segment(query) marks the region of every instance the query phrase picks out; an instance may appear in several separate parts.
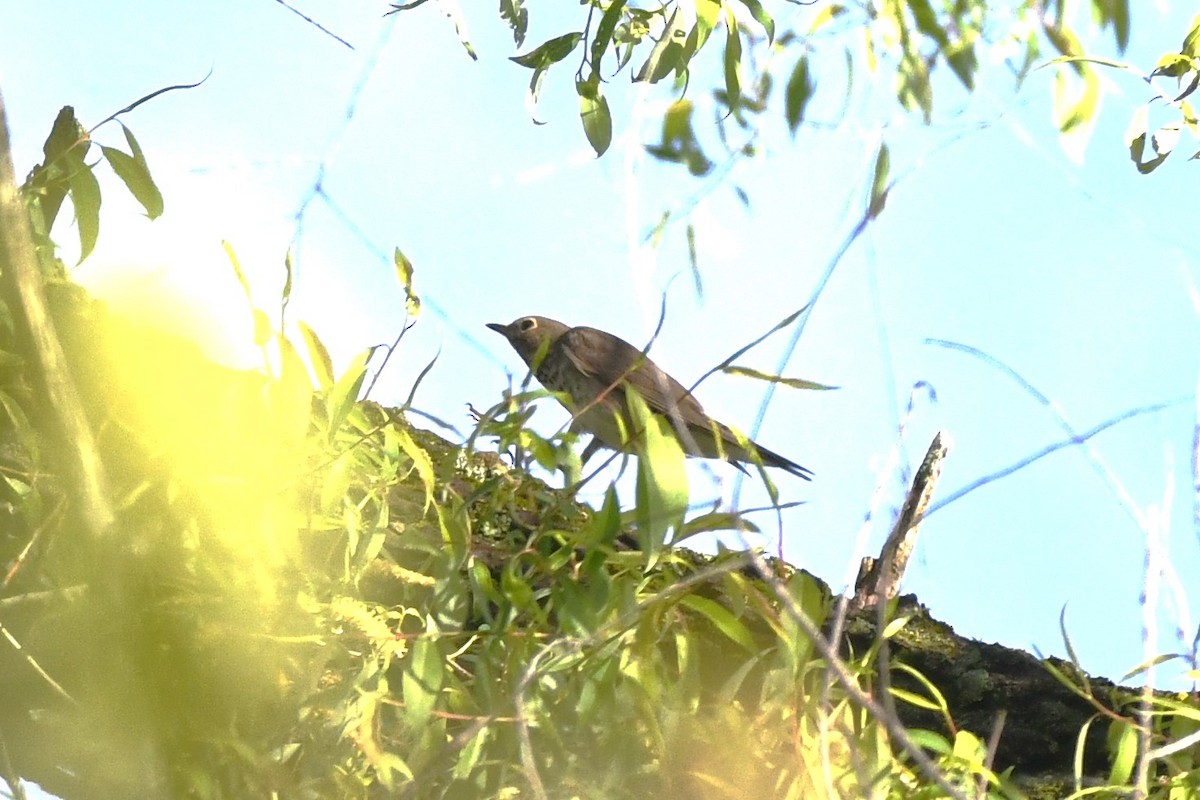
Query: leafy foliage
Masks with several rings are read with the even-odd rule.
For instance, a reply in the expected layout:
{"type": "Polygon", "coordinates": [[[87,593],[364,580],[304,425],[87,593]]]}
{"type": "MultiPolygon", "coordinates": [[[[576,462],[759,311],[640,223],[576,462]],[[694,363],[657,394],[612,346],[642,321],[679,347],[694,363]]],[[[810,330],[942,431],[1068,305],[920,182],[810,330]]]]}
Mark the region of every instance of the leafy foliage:
{"type": "MultiPolygon", "coordinates": [[[[81,262],[93,251],[99,233],[100,187],[91,166],[85,162],[92,143],[91,132],[85,130],[75,117],[72,107],[64,107],[59,113],[43,148],[44,161],[32,170],[21,191],[34,209],[31,218],[40,249],[51,253],[50,230],[64,199],[70,198],[74,207],[79,240],[81,262]]],[[[130,153],[117,148],[100,145],[102,155],[152,220],[163,212],[163,199],[152,179],[145,157],[132,132],[121,124],[130,153]]]]}
{"type": "MultiPolygon", "coordinates": [[[[100,442],[120,534],[100,542],[87,538],[45,451],[47,418],[33,391],[14,298],[0,298],[0,498],[12,522],[0,535],[5,573],[0,588],[0,736],[15,770],[67,798],[164,795],[201,797],[791,797],[936,796],[940,791],[895,744],[905,734],[929,754],[952,789],[1021,796],[979,735],[957,727],[942,691],[911,665],[887,696],[933,713],[934,724],[904,734],[866,710],[849,688],[877,689],[881,637],[903,637],[904,620],[837,660],[810,634],[832,615],[832,596],[814,577],[776,563],[765,570],[741,552],[704,558],[667,546],[704,530],[750,529],[739,514],[711,512],[689,517],[678,447],[664,429],[649,430],[630,512],[612,486],[595,510],[523,473],[525,467],[579,472],[572,431],[543,438],[527,426],[541,393],[523,387],[486,412],[466,446],[453,446],[412,426],[402,412],[361,400],[369,351],[338,371],[317,332],[302,325],[303,347],[288,340],[257,311],[257,341],[269,354],[260,373],[229,372],[205,361],[193,347],[115,319],[63,278],[50,235],[64,198],[72,201],[84,257],[99,237],[100,182],[87,158],[92,135],[64,108],[24,189],[58,325],[100,442]],[[516,467],[474,445],[495,439],[516,467]]],[[[988,4],[893,0],[859,8],[831,2],[816,10],[806,34],[782,30],[757,0],[673,2],[651,12],[613,0],[590,4],[583,30],[553,38],[513,60],[532,71],[531,99],[552,67],[580,53],[576,84],[586,136],[599,155],[613,138],[603,59],[651,84],[674,76],[682,94],[668,109],[654,155],[702,176],[711,170],[684,86],[699,52],[724,25],[719,124],[743,126],[767,111],[778,57],[756,62],[756,47],[790,56],[783,121],[796,132],[822,84],[815,54],[829,36],[860,35],[868,71],[893,77],[898,104],[931,119],[938,68],[971,89],[994,10],[988,4]]],[[[1106,722],[1112,787],[1133,786],[1149,740],[1163,797],[1197,791],[1195,698],[1154,698],[1137,710],[1129,698],[1098,697],[1076,671],[1050,668],[1106,722]]],[[[1092,76],[1057,3],[1015,5],[1019,19],[1032,19],[1086,92],[1092,76]]],[[[124,127],[126,151],[101,145],[101,156],[153,218],[163,205],[137,140],[124,127]]],[[[1197,83],[1192,29],[1177,60],[1159,64],[1160,75],[1184,82],[1179,109],[1197,83]]],[[[1094,0],[1093,10],[1123,48],[1129,34],[1128,3],[1094,0]]],[[[880,145],[868,213],[881,213],[890,189],[889,150],[880,145]]],[[[500,11],[520,48],[530,24],[523,1],[505,0],[500,11]]],[[[397,248],[394,261],[413,318],[420,313],[412,263],[397,248]]],[[[1063,131],[1086,125],[1095,103],[1064,102],[1063,131]]],[[[729,367],[732,372],[806,388],[813,384],[729,367]]],[[[1028,33],[1023,73],[1036,60],[1040,39],[1028,33]]]]}
{"type": "MultiPolygon", "coordinates": [[[[724,143],[734,128],[754,133],[756,116],[774,113],[773,93],[777,75],[787,75],[781,116],[793,133],[800,127],[812,102],[820,92],[851,95],[854,86],[891,84],[897,104],[929,124],[934,118],[935,96],[953,94],[938,73],[945,70],[968,92],[975,88],[982,57],[994,52],[1005,54],[1020,83],[1048,50],[1063,57],[1054,83],[1055,119],[1067,146],[1076,148],[1086,141],[1099,106],[1099,80],[1081,47],[1081,28],[1072,23],[1074,11],[1062,0],[1035,0],[935,2],[928,0],[885,0],[875,3],[820,2],[798,11],[794,5],[753,0],[671,0],[649,9],[620,0],[584,0],[579,29],[554,36],[512,61],[532,71],[528,101],[532,114],[548,71],[579,52],[575,83],[585,135],[597,154],[602,156],[612,142],[612,114],[603,86],[629,66],[633,81],[656,84],[673,77],[677,103],[663,119],[663,141],[700,141],[690,117],[677,114],[680,103],[694,104],[687,97],[694,75],[707,75],[711,67],[699,57],[721,28],[724,33],[714,122],[724,143]],[[839,59],[845,60],[846,76],[822,74],[839,59]],[[775,17],[785,15],[793,27],[781,31],[775,17]]],[[[1129,0],[1089,0],[1090,24],[1111,34],[1119,52],[1127,47],[1131,26],[1129,0]]],[[[499,12],[520,48],[529,27],[529,11],[522,2],[502,2],[499,12]]],[[[699,151],[686,158],[660,144],[649,149],[657,157],[685,165],[694,176],[706,173],[699,166],[712,160],[699,151]]],[[[1167,69],[1182,70],[1190,51],[1186,45],[1167,69]]],[[[392,8],[410,12],[420,3],[392,8]]]]}

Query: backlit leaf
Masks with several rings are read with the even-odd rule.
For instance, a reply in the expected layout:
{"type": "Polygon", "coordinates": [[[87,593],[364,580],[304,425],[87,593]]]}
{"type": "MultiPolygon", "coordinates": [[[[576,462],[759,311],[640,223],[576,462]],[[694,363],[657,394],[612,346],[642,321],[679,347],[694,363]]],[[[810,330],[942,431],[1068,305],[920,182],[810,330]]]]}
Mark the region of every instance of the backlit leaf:
{"type": "Polygon", "coordinates": [[[80,243],[79,263],[83,261],[93,250],[98,237],[99,225],[99,212],[101,201],[99,184],[91,168],[80,163],[70,177],[69,192],[74,208],[80,243]]]}
{"type": "Polygon", "coordinates": [[[149,176],[132,156],[114,148],[101,146],[101,152],[112,168],[115,174],[122,180],[133,195],[142,205],[152,220],[162,213],[162,198],[149,176]]]}
{"type": "Polygon", "coordinates": [[[871,218],[876,218],[882,211],[886,203],[889,186],[890,160],[890,152],[885,142],[880,147],[876,158],[868,213],[871,218]]]}
{"type": "Polygon", "coordinates": [[[603,155],[610,146],[612,137],[612,124],[610,110],[606,99],[599,89],[598,82],[584,81],[577,81],[576,86],[580,102],[581,119],[587,138],[597,156],[603,155]]]}
{"type": "Polygon", "coordinates": [[[787,83],[785,97],[785,117],[790,131],[794,134],[803,119],[805,110],[813,92],[814,86],[810,75],[808,57],[804,56],[797,62],[787,83]]]}
{"type": "Polygon", "coordinates": [[[810,390],[833,390],[839,387],[802,379],[788,378],[737,365],[731,365],[721,371],[734,375],[739,375],[776,384],[787,386],[791,388],[810,390]]]}
{"type": "Polygon", "coordinates": [[[397,246],[394,250],[393,261],[406,296],[406,312],[409,317],[417,317],[421,308],[421,301],[413,289],[413,264],[397,246]]]}

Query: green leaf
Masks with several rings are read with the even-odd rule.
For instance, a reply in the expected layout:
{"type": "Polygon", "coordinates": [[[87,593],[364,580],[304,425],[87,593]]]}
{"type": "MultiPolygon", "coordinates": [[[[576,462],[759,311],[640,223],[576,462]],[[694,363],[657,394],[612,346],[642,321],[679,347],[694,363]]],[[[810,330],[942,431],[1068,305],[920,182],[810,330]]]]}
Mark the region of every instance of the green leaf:
{"type": "Polygon", "coordinates": [[[1187,55],[1195,57],[1200,57],[1200,12],[1192,18],[1187,35],[1186,35],[1181,48],[1181,52],[1187,55]]]}
{"type": "Polygon", "coordinates": [[[891,694],[896,698],[916,707],[934,711],[938,709],[937,705],[931,701],[918,694],[892,686],[890,689],[891,694]]]}
{"type": "Polygon", "coordinates": [[[403,287],[406,298],[406,312],[409,317],[418,317],[421,307],[420,299],[413,290],[413,264],[396,246],[393,258],[398,277],[403,287]]]}
{"type": "Polygon", "coordinates": [[[162,213],[162,199],[148,174],[144,172],[133,157],[119,150],[101,145],[101,152],[112,168],[115,174],[122,180],[133,195],[142,205],[152,220],[162,213]]]}
{"type": "Polygon", "coordinates": [[[459,7],[458,3],[442,3],[441,6],[442,11],[450,20],[454,26],[456,34],[461,44],[473,61],[478,61],[478,57],[470,41],[466,31],[466,24],[459,7]]]}
{"type": "Polygon", "coordinates": [[[235,273],[235,276],[239,283],[248,301],[253,305],[253,298],[249,282],[242,268],[231,243],[227,241],[223,240],[222,245],[228,259],[235,273]]]}
{"type": "MultiPolygon", "coordinates": [[[[404,721],[412,730],[420,730],[431,718],[444,681],[444,663],[435,639],[430,637],[417,637],[412,643],[408,653],[407,666],[402,677],[402,689],[405,706],[404,721]]],[[[433,633],[432,622],[427,628],[428,633],[433,633]]]]}
{"type": "Polygon", "coordinates": [[[35,230],[47,236],[52,228],[69,189],[69,183],[72,173],[79,169],[87,169],[84,160],[90,146],[90,141],[87,133],[75,118],[73,108],[65,105],[58,113],[43,147],[44,162],[33,169],[24,186],[28,195],[36,198],[36,205],[39,212],[33,219],[35,230]]]}
{"type": "Polygon", "coordinates": [[[1100,95],[1098,79],[1093,71],[1089,70],[1082,77],[1082,91],[1078,93],[1077,99],[1072,99],[1071,85],[1062,71],[1058,73],[1055,88],[1055,110],[1060,133],[1067,134],[1087,125],[1093,121],[1100,95]]]}
{"type": "Polygon", "coordinates": [[[540,91],[546,72],[550,66],[566,58],[575,48],[583,38],[582,32],[572,32],[547,41],[527,54],[510,57],[510,60],[522,66],[533,69],[527,97],[527,106],[532,117],[535,113],[540,91]]]}
{"type": "Polygon", "coordinates": [[[732,109],[739,108],[741,95],[739,71],[742,54],[742,49],[738,24],[731,10],[727,10],[726,24],[728,33],[724,59],[724,72],[728,106],[732,109]]]}
{"type": "Polygon", "coordinates": [[[672,545],[677,545],[683,540],[703,532],[732,530],[755,533],[761,532],[759,527],[743,516],[735,512],[710,512],[687,521],[680,530],[679,535],[672,541],[672,545]]]}
{"type": "Polygon", "coordinates": [[[681,605],[699,613],[709,620],[717,630],[751,654],[757,653],[760,647],[744,624],[722,605],[711,599],[694,594],[687,594],[679,601],[681,605]]]}
{"type": "Polygon", "coordinates": [[[940,49],[944,51],[949,46],[949,41],[945,31],[939,22],[929,0],[907,0],[907,4],[919,31],[936,42],[940,49]]]}
{"type": "Polygon", "coordinates": [[[785,117],[790,130],[793,135],[803,119],[806,107],[813,94],[814,86],[810,75],[808,57],[804,55],[796,64],[788,81],[785,92],[785,117]]]}
{"type": "Polygon", "coordinates": [[[164,205],[162,196],[150,173],[144,154],[132,132],[122,124],[123,130],[132,155],[128,156],[119,150],[112,149],[111,152],[116,154],[116,162],[109,155],[109,148],[102,148],[116,174],[120,177],[136,200],[142,205],[150,219],[155,219],[163,213],[164,205]]]}
{"type": "Polygon", "coordinates": [[[1180,78],[1189,71],[1196,68],[1195,61],[1193,57],[1180,53],[1169,53],[1162,56],[1151,73],[1151,77],[1163,77],[1180,78]]]}
{"type": "Polygon", "coordinates": [[[681,446],[667,420],[650,412],[644,401],[637,392],[627,387],[626,392],[633,429],[637,432],[638,468],[636,486],[637,501],[636,514],[643,549],[653,561],[666,540],[669,531],[681,529],[688,503],[688,481],[684,465],[685,457],[681,446]]]}
{"type": "Polygon", "coordinates": [[[685,47],[685,61],[690,61],[691,57],[702,48],[717,25],[722,7],[722,3],[718,0],[695,0],[695,11],[696,25],[687,38],[687,43],[685,47]]]}
{"type": "Polygon", "coordinates": [[[616,28],[627,0],[614,0],[602,17],[590,45],[591,73],[593,79],[598,81],[603,57],[613,40],[616,28]]]}
{"type": "Polygon", "coordinates": [[[764,29],[768,36],[768,44],[773,44],[775,33],[775,22],[768,12],[763,9],[759,0],[740,0],[744,6],[748,9],[752,16],[764,29]]]}
{"type": "Polygon", "coordinates": [[[1109,780],[1110,784],[1117,785],[1123,785],[1127,783],[1132,773],[1138,750],[1138,732],[1136,727],[1122,720],[1112,720],[1108,732],[1108,749],[1111,765],[1109,780]]]}
{"type": "Polygon", "coordinates": [[[616,538],[620,530],[621,517],[619,501],[614,486],[610,485],[607,490],[600,510],[596,512],[583,532],[582,541],[584,545],[592,547],[603,544],[611,544],[616,538]]]}
{"type": "Polygon", "coordinates": [[[369,348],[355,357],[334,386],[327,399],[327,408],[330,427],[329,432],[331,437],[337,432],[356,402],[366,374],[366,366],[375,349],[369,348]]]}
{"type": "Polygon", "coordinates": [[[397,436],[399,444],[404,453],[411,459],[424,488],[425,492],[425,504],[424,511],[428,510],[433,501],[436,482],[432,461],[429,453],[414,440],[409,431],[397,425],[389,428],[397,436]]]}
{"type": "Polygon", "coordinates": [[[870,218],[877,218],[885,206],[889,189],[890,153],[886,143],[881,143],[875,163],[868,213],[870,218]]]}
{"type": "Polygon", "coordinates": [[[1140,174],[1149,174],[1166,160],[1167,154],[1158,154],[1149,160],[1145,158],[1146,153],[1149,106],[1143,105],[1135,111],[1126,130],[1125,136],[1131,158],[1140,174]]]}
{"type": "Polygon", "coordinates": [[[322,390],[330,389],[334,384],[332,360],[328,351],[315,331],[308,325],[301,320],[298,324],[308,353],[309,358],[317,380],[318,387],[322,390]]]}
{"type": "Polygon", "coordinates": [[[829,3],[821,9],[810,26],[808,32],[810,36],[843,14],[846,10],[845,6],[840,3],[829,3]]]}
{"type": "Polygon", "coordinates": [[[834,390],[840,387],[828,385],[802,379],[787,378],[746,367],[731,365],[721,371],[733,375],[738,375],[798,389],[811,390],[834,390]]]}
{"type": "Polygon", "coordinates": [[[500,15],[509,25],[512,32],[515,46],[520,48],[524,43],[528,27],[528,11],[524,6],[524,0],[500,0],[500,15]]]}
{"type": "Polygon", "coordinates": [[[99,225],[99,212],[101,201],[99,184],[91,168],[81,162],[71,176],[69,182],[69,192],[74,208],[80,243],[79,264],[93,251],[98,237],[99,225]]]}
{"type": "Polygon", "coordinates": [[[285,309],[290,299],[293,287],[294,269],[293,251],[290,246],[285,254],[285,260],[284,264],[285,272],[285,283],[282,289],[281,296],[281,304],[285,309]]]}
{"type": "Polygon", "coordinates": [[[1128,45],[1130,33],[1130,23],[1129,4],[1128,0],[1093,0],[1093,8],[1097,15],[1102,28],[1111,25],[1113,29],[1119,51],[1123,53],[1128,45]]]}
{"type": "Polygon", "coordinates": [[[634,78],[638,82],[646,81],[652,84],[659,81],[673,70],[680,74],[686,69],[687,63],[684,57],[685,46],[688,36],[678,7],[676,7],[667,22],[662,35],[634,78]]]}
{"type": "Polygon", "coordinates": [[[262,347],[271,341],[273,332],[270,320],[266,313],[262,310],[257,308],[252,309],[252,316],[254,328],[253,333],[253,338],[254,344],[258,347],[262,347]]]}
{"type": "Polygon", "coordinates": [[[599,90],[598,81],[576,81],[577,92],[580,100],[580,115],[586,136],[597,156],[602,156],[610,146],[612,137],[612,124],[610,110],[606,99],[599,90]]]}
{"type": "Polygon", "coordinates": [[[711,171],[713,164],[704,154],[694,133],[692,123],[693,105],[690,100],[681,99],[671,105],[663,117],[662,140],[659,145],[647,145],[646,150],[657,158],[666,161],[685,164],[692,175],[699,177],[711,171]]]}
{"type": "Polygon", "coordinates": [[[513,56],[508,59],[521,66],[537,70],[546,68],[566,58],[575,48],[583,38],[583,32],[573,32],[553,38],[547,41],[527,54],[513,56]]]}
{"type": "Polygon", "coordinates": [[[698,263],[698,254],[697,250],[694,223],[689,221],[686,228],[686,241],[688,250],[689,264],[693,277],[696,293],[698,297],[703,297],[703,285],[698,263]]]}
{"type": "MultiPolygon", "coordinates": [[[[73,106],[64,106],[59,112],[52,126],[52,130],[43,146],[44,161],[43,166],[49,168],[81,142],[86,142],[88,137],[75,116],[73,106]]],[[[84,157],[79,155],[79,161],[84,157]]]]}
{"type": "Polygon", "coordinates": [[[901,60],[897,73],[900,85],[896,96],[906,110],[920,110],[927,125],[931,121],[933,96],[927,64],[920,54],[912,50],[906,50],[901,60]]]}

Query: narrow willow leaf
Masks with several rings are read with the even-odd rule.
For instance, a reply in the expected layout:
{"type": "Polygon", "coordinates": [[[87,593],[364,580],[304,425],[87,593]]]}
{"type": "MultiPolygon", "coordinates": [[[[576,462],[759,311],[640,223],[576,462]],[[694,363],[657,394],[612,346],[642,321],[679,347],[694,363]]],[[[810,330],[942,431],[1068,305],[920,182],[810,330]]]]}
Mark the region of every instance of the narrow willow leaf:
{"type": "Polygon", "coordinates": [[[870,218],[877,218],[884,208],[886,203],[889,186],[888,182],[890,170],[890,154],[886,143],[881,143],[875,163],[868,213],[870,218]]]}
{"type": "Polygon", "coordinates": [[[284,264],[285,272],[285,283],[281,292],[281,305],[283,309],[286,309],[291,297],[293,287],[294,269],[293,251],[290,246],[285,254],[285,260],[284,264]]]}
{"type": "Polygon", "coordinates": [[[785,94],[785,117],[790,131],[794,134],[804,117],[804,113],[808,103],[812,96],[814,87],[810,74],[808,57],[804,56],[797,62],[787,83],[785,94]]]}
{"type": "Polygon", "coordinates": [[[333,365],[329,352],[315,331],[308,325],[301,320],[298,324],[305,343],[309,358],[317,379],[318,387],[323,390],[331,388],[334,384],[333,365]]]}
{"type": "Polygon", "coordinates": [[[686,239],[688,251],[689,264],[693,277],[695,290],[698,297],[703,297],[703,285],[701,275],[698,264],[698,257],[694,224],[689,222],[686,228],[686,239]]]}
{"type": "Polygon", "coordinates": [[[687,594],[681,600],[679,604],[703,615],[720,632],[751,654],[757,653],[760,649],[747,627],[722,605],[711,599],[695,594],[687,594]]]}
{"type": "Polygon", "coordinates": [[[327,402],[328,415],[330,427],[329,434],[331,438],[336,434],[357,400],[366,374],[366,366],[374,351],[373,347],[369,348],[354,358],[344,373],[340,376],[329,395],[327,402]]]}
{"type": "Polygon", "coordinates": [[[414,466],[425,490],[425,511],[427,511],[433,500],[436,483],[432,460],[428,452],[413,439],[409,431],[394,425],[392,429],[396,433],[400,446],[404,453],[412,459],[414,466]]]}
{"type": "Polygon", "coordinates": [[[742,4],[750,11],[751,15],[764,29],[768,36],[768,44],[773,44],[775,33],[775,23],[772,17],[763,8],[759,0],[741,0],[742,4]]]}
{"type": "Polygon", "coordinates": [[[1111,764],[1109,779],[1111,785],[1125,785],[1132,774],[1138,748],[1138,732],[1136,726],[1122,720],[1113,720],[1110,724],[1108,735],[1108,747],[1111,764]]]}
{"type": "Polygon", "coordinates": [[[682,528],[680,534],[672,543],[677,544],[684,539],[704,532],[733,530],[754,533],[760,532],[759,527],[738,513],[726,512],[712,512],[687,521],[682,528]]]}
{"type": "Polygon", "coordinates": [[[543,69],[566,58],[575,48],[583,38],[583,32],[571,32],[549,40],[528,53],[511,57],[508,59],[521,66],[533,69],[543,69]]]}
{"type": "Polygon", "coordinates": [[[273,332],[269,317],[263,310],[256,308],[252,308],[253,330],[253,338],[255,346],[262,347],[271,341],[273,332]]]}
{"type": "Polygon", "coordinates": [[[72,174],[69,183],[69,192],[74,208],[80,243],[79,264],[93,251],[98,238],[99,226],[99,214],[101,199],[99,184],[91,168],[81,162],[72,174]]]}
{"type": "Polygon", "coordinates": [[[616,28],[626,4],[626,0],[615,0],[604,13],[594,35],[590,45],[591,73],[594,78],[598,79],[603,58],[613,40],[616,28]]]}
{"type": "Polygon", "coordinates": [[[652,50],[650,55],[634,77],[635,82],[645,81],[653,84],[659,81],[673,70],[677,70],[681,73],[686,67],[686,61],[680,61],[684,51],[683,43],[687,40],[687,31],[683,23],[679,7],[673,10],[665,26],[663,33],[652,50]]]}
{"type": "Polygon", "coordinates": [[[402,678],[402,691],[405,704],[404,720],[413,730],[418,730],[428,722],[433,713],[444,679],[444,663],[435,639],[428,637],[418,637],[413,641],[408,654],[408,663],[402,678]]]}
{"type": "Polygon", "coordinates": [[[638,447],[637,498],[637,516],[641,542],[644,550],[653,561],[665,542],[670,531],[681,529],[688,502],[688,482],[684,463],[685,457],[680,444],[666,419],[652,414],[641,397],[634,391],[627,389],[626,394],[634,430],[640,431],[638,447]]]}
{"type": "Polygon", "coordinates": [[[421,308],[421,303],[420,299],[413,290],[413,264],[398,247],[395,247],[393,258],[398,277],[403,287],[406,298],[406,312],[410,318],[418,316],[421,308]]]}
{"type": "Polygon", "coordinates": [[[689,37],[689,43],[687,47],[687,59],[690,60],[692,56],[702,48],[715,28],[719,19],[723,4],[717,0],[696,0],[695,7],[696,25],[689,37]]]}
{"type": "Polygon", "coordinates": [[[461,44],[473,61],[478,61],[478,57],[469,39],[466,27],[466,21],[456,0],[441,0],[440,4],[442,11],[451,21],[461,44]]]}
{"type": "Polygon", "coordinates": [[[736,19],[731,11],[727,11],[726,23],[728,32],[724,61],[724,71],[728,105],[732,110],[740,106],[741,94],[739,71],[742,54],[742,48],[739,28],[736,19]]]}
{"type": "Polygon", "coordinates": [[[163,213],[162,198],[149,176],[133,157],[115,148],[101,146],[101,152],[113,170],[146,211],[148,218],[154,219],[163,213]]]}
{"type": "Polygon", "coordinates": [[[145,182],[144,186],[139,187],[145,196],[139,195],[137,190],[130,187],[136,199],[145,207],[152,220],[163,213],[163,201],[161,193],[151,176],[147,161],[144,154],[132,132],[124,124],[120,123],[133,157],[145,182]]]}
{"type": "Polygon", "coordinates": [[[1181,53],[1194,57],[1200,57],[1200,13],[1198,13],[1192,19],[1181,49],[1181,53]]]}
{"type": "Polygon", "coordinates": [[[576,86],[580,102],[580,114],[586,137],[598,157],[602,156],[610,146],[612,137],[612,119],[607,101],[599,89],[598,81],[594,82],[590,81],[577,81],[576,86]]]}
{"type": "Polygon", "coordinates": [[[242,268],[231,243],[223,239],[222,244],[223,248],[239,283],[248,301],[253,305],[253,300],[249,282],[242,268]]]}
{"type": "Polygon", "coordinates": [[[839,387],[802,379],[788,378],[737,365],[724,367],[723,372],[733,375],[738,375],[798,389],[811,390],[835,390],[839,387]]]}
{"type": "Polygon", "coordinates": [[[811,35],[840,16],[846,11],[846,7],[841,3],[830,3],[823,6],[809,27],[808,33],[811,35]]]}
{"type": "Polygon", "coordinates": [[[1109,0],[1107,12],[1105,16],[1105,22],[1112,24],[1119,52],[1123,53],[1127,49],[1130,35],[1130,23],[1129,0],[1109,0]]]}
{"type": "Polygon", "coordinates": [[[524,6],[524,0],[500,0],[500,16],[509,24],[513,37],[515,46],[519,48],[523,45],[528,28],[528,11],[524,6]]]}

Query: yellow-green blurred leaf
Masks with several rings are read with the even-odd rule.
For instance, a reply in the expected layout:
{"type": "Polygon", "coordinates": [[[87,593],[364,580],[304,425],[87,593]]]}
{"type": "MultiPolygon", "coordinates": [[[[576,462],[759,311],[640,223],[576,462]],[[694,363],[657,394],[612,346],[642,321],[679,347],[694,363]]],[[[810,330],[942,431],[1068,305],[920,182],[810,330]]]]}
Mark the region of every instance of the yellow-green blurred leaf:
{"type": "Polygon", "coordinates": [[[785,117],[790,131],[794,134],[803,119],[806,107],[813,94],[814,86],[810,74],[808,56],[800,57],[793,70],[786,85],[785,98],[785,117]]]}
{"type": "Polygon", "coordinates": [[[695,594],[687,594],[681,600],[679,604],[699,613],[709,620],[717,630],[750,653],[756,653],[759,647],[747,627],[722,605],[711,599],[695,594]]]}
{"type": "Polygon", "coordinates": [[[413,264],[397,246],[393,258],[398,277],[403,287],[406,298],[406,312],[409,317],[415,317],[419,314],[421,307],[421,301],[413,289],[413,264]]]}
{"type": "Polygon", "coordinates": [[[771,383],[787,386],[791,388],[810,390],[833,390],[839,387],[802,379],[788,378],[737,365],[726,366],[722,371],[729,374],[743,376],[771,383]]]}
{"type": "Polygon", "coordinates": [[[334,383],[333,367],[332,360],[328,351],[316,332],[302,321],[298,323],[317,381],[318,387],[323,390],[331,388],[334,383]]]}
{"type": "Polygon", "coordinates": [[[890,153],[886,143],[882,143],[876,157],[872,181],[872,185],[868,213],[869,217],[876,218],[881,213],[885,206],[889,189],[890,153]]]}
{"type": "Polygon", "coordinates": [[[612,137],[612,122],[607,100],[599,90],[598,81],[577,81],[576,87],[580,102],[580,110],[581,120],[588,140],[597,156],[603,155],[610,146],[612,137]]]}

